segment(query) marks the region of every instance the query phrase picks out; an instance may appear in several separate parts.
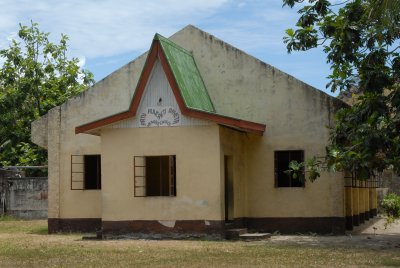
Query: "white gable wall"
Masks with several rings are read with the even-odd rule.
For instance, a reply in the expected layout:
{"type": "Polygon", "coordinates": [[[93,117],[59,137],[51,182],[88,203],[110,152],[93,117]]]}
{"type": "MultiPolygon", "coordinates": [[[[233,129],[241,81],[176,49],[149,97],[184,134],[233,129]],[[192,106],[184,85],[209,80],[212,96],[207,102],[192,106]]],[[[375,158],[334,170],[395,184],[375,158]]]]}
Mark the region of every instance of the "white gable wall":
{"type": "Polygon", "coordinates": [[[140,118],[142,114],[148,115],[148,109],[153,107],[160,108],[173,108],[179,115],[179,123],[175,126],[185,126],[206,125],[211,124],[211,122],[182,115],[170,85],[159,60],[158,59],[155,63],[141,100],[135,117],[118,122],[107,127],[108,128],[131,128],[142,127],[140,118]],[[158,102],[161,98],[161,103],[158,102]]]}

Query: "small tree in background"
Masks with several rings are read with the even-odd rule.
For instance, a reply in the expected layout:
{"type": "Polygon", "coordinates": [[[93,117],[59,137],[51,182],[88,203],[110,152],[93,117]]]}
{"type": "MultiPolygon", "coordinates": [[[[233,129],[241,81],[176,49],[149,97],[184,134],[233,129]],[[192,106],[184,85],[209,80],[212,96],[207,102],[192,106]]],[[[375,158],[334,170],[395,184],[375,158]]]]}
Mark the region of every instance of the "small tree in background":
{"type": "Polygon", "coordinates": [[[0,166],[11,165],[41,165],[47,162],[47,152],[30,142],[30,123],[45,114],[52,108],[63,103],[69,98],[86,89],[94,83],[93,75],[88,71],[80,69],[78,58],[67,58],[67,45],[68,37],[62,34],[58,45],[49,41],[49,33],[44,33],[39,30],[37,23],[31,22],[30,26],[21,25],[18,34],[18,40],[13,39],[8,48],[0,50],[0,62],[3,62],[0,72],[0,166]]]}

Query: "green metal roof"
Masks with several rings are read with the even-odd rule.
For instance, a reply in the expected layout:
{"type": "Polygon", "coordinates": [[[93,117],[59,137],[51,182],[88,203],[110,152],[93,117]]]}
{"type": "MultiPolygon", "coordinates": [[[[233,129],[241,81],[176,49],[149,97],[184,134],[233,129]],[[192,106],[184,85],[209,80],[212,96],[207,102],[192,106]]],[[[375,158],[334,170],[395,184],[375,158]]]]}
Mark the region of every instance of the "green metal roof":
{"type": "Polygon", "coordinates": [[[205,86],[192,54],[188,51],[162,36],[157,33],[153,39],[158,40],[166,57],[175,79],[178,85],[179,90],[187,108],[203,111],[215,113],[215,110],[207,90],[205,86]]]}

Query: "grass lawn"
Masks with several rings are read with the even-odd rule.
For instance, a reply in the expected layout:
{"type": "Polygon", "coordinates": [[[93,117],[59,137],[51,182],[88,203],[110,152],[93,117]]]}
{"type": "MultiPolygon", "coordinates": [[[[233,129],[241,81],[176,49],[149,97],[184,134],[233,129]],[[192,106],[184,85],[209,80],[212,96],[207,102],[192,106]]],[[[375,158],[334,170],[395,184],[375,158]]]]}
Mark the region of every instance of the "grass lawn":
{"type": "Polygon", "coordinates": [[[11,219],[5,220],[0,220],[0,267],[114,267],[118,266],[141,267],[294,267],[327,267],[400,266],[400,249],[390,249],[380,250],[364,248],[334,247],[321,247],[309,245],[279,244],[267,242],[174,241],[170,240],[155,241],[145,240],[118,240],[96,241],[82,241],[82,234],[71,234],[47,235],[47,221],[19,221],[11,219]]]}

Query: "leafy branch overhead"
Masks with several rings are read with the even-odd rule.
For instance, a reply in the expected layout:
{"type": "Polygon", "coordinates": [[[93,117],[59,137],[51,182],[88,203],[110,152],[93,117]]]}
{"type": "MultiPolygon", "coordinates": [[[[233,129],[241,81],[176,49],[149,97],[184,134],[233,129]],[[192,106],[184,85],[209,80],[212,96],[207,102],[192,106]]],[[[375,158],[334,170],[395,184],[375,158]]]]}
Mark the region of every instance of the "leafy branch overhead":
{"type": "Polygon", "coordinates": [[[327,151],[325,164],[330,170],[350,171],[359,178],[367,178],[378,174],[385,169],[392,168],[399,173],[400,169],[400,40],[400,0],[345,0],[341,3],[334,4],[326,0],[283,0],[283,4],[292,8],[298,6],[299,18],[294,29],[288,29],[284,38],[288,52],[308,50],[317,47],[322,47],[326,55],[327,62],[331,67],[331,72],[327,86],[332,92],[340,91],[342,95],[353,96],[353,105],[342,109],[337,113],[335,126],[331,129],[330,142],[327,151]]]}
{"type": "Polygon", "coordinates": [[[69,58],[67,54],[68,44],[68,37],[62,33],[60,40],[57,44],[49,41],[49,33],[44,33],[39,30],[37,23],[31,22],[30,26],[20,25],[17,40],[13,39],[8,48],[0,50],[0,58],[3,63],[0,69],[0,122],[0,165],[34,165],[43,164],[46,160],[45,152],[34,145],[30,141],[30,126],[31,122],[43,115],[52,108],[63,103],[69,98],[84,90],[94,82],[93,76],[89,71],[83,70],[79,67],[79,58],[69,58]]]}

